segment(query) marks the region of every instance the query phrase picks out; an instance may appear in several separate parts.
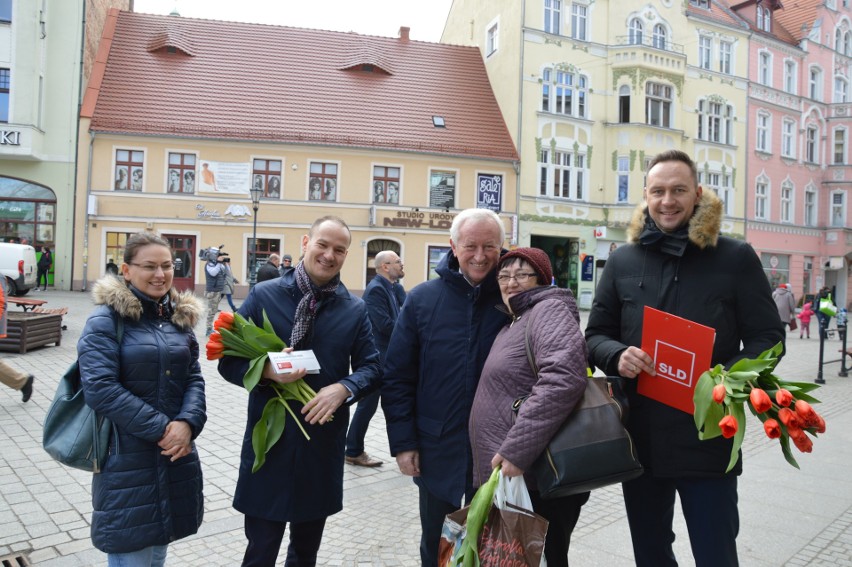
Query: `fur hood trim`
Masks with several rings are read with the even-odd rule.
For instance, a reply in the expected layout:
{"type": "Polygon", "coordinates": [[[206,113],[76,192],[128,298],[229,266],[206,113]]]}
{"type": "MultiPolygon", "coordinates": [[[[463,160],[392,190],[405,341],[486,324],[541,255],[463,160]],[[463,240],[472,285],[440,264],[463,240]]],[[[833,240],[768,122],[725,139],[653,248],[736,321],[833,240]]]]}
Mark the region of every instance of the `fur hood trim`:
{"type": "MultiPolygon", "coordinates": [[[[717,243],[721,226],[723,209],[722,202],[712,189],[703,189],[701,197],[689,222],[688,236],[690,241],[701,249],[708,247],[715,247],[717,243]]],[[[643,200],[635,209],[627,230],[628,242],[637,242],[644,228],[647,208],[647,202],[643,200]]]]}
{"type": "MultiPolygon", "coordinates": [[[[140,320],[143,310],[142,302],[130,289],[124,281],[114,276],[106,276],[95,283],[91,291],[95,305],[106,305],[113,309],[121,316],[136,321],[140,320]]],[[[174,307],[171,320],[174,325],[186,330],[191,330],[200,319],[204,312],[205,308],[202,302],[189,291],[179,292],[173,288],[169,290],[169,298],[174,307]]]]}

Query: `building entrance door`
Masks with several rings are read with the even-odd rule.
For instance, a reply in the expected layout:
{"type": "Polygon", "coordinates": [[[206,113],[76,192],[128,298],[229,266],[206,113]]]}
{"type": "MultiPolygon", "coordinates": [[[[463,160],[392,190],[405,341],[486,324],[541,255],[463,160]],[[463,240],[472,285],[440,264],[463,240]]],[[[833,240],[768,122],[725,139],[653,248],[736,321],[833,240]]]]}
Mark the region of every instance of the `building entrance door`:
{"type": "Polygon", "coordinates": [[[194,236],[164,234],[163,237],[168,241],[174,252],[175,256],[175,269],[173,285],[178,291],[194,291],[194,264],[196,257],[196,240],[194,236]]]}

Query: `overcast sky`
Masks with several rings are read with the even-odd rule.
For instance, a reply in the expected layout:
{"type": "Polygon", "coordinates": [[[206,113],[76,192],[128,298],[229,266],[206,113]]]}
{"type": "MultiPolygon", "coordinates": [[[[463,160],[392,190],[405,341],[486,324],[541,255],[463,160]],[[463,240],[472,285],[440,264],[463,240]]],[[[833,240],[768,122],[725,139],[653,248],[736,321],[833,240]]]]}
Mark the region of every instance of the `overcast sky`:
{"type": "Polygon", "coordinates": [[[137,12],[156,14],[169,14],[176,6],[180,16],[232,21],[251,22],[340,31],[352,31],[364,34],[397,38],[399,28],[404,25],[411,28],[410,37],[415,40],[439,42],[452,0],[241,0],[234,2],[223,0],[135,0],[133,9],[137,12]]]}

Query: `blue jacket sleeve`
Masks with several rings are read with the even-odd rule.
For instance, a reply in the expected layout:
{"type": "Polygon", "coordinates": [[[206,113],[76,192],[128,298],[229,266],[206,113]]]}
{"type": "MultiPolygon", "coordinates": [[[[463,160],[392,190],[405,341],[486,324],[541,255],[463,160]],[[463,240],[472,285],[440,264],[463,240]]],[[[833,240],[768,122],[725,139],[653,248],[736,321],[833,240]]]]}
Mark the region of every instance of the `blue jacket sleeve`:
{"type": "Polygon", "coordinates": [[[207,420],[205,384],[199,361],[199,344],[194,334],[190,332],[189,336],[191,356],[191,362],[187,374],[189,378],[183,398],[180,412],[175,416],[175,420],[185,421],[191,427],[193,440],[199,436],[207,420]]]}
{"type": "Polygon", "coordinates": [[[395,457],[397,453],[419,448],[416,424],[416,392],[419,379],[419,362],[420,342],[417,312],[417,295],[413,292],[408,295],[392,333],[384,368],[384,372],[381,384],[381,397],[382,407],[385,414],[391,454],[395,457]]]}
{"type": "Polygon", "coordinates": [[[353,403],[379,387],[381,376],[381,371],[378,352],[376,348],[371,325],[366,308],[362,303],[360,322],[356,337],[350,352],[350,361],[353,373],[339,381],[352,392],[353,397],[348,403],[353,403]]]}
{"type": "Polygon", "coordinates": [[[385,338],[385,342],[389,339],[392,333],[396,322],[393,316],[393,312],[390,303],[391,298],[388,292],[382,286],[376,285],[367,287],[363,299],[366,304],[374,334],[385,338]]]}

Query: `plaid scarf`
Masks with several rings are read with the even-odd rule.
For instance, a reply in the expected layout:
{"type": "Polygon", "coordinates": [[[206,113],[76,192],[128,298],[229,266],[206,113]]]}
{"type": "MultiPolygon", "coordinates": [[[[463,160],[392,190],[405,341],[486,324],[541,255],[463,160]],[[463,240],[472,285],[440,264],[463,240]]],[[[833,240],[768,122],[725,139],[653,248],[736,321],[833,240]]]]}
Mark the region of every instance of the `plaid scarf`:
{"type": "Polygon", "coordinates": [[[291,333],[289,346],[296,350],[303,350],[311,345],[313,333],[313,324],[316,317],[319,303],[335,294],[340,282],[339,274],[322,287],[317,287],[310,279],[304,268],[303,262],[299,262],[294,271],[296,284],[303,295],[298,304],[294,316],[294,323],[291,333]]]}

